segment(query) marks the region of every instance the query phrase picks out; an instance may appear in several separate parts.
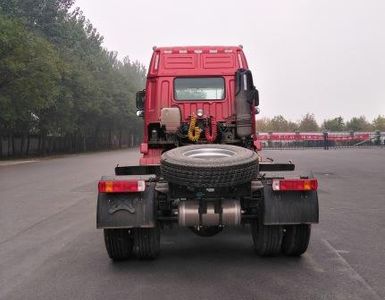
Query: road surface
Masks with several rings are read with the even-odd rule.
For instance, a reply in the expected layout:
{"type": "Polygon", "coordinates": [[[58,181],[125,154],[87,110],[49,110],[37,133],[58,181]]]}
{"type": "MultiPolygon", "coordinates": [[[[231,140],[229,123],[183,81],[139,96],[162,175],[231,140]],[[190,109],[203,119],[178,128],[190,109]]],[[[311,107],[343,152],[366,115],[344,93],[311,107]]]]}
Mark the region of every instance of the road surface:
{"type": "Polygon", "coordinates": [[[385,295],[385,149],[302,150],[286,151],[267,151],[262,154],[282,161],[293,160],[303,171],[312,170],[319,179],[320,225],[314,225],[309,251],[301,258],[276,257],[272,258],[260,258],[254,254],[249,228],[229,229],[210,239],[198,237],[186,229],[175,229],[163,232],[161,240],[162,251],[159,259],[152,261],[139,261],[135,259],[120,263],[111,262],[106,253],[101,231],[95,229],[96,184],[100,176],[112,174],[115,164],[135,164],[139,156],[136,150],[129,150],[78,155],[17,164],[5,164],[0,166],[0,299],[204,299],[383,299],[385,295]]]}

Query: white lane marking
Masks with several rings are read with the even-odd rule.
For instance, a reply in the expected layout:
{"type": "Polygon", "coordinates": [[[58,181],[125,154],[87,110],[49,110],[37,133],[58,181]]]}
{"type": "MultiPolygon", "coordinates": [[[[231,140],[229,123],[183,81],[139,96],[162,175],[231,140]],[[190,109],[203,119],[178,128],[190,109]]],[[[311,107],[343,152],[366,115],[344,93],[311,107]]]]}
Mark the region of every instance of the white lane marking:
{"type": "Polygon", "coordinates": [[[9,166],[22,164],[33,163],[38,162],[38,160],[27,160],[25,161],[3,161],[1,162],[0,160],[0,167],[5,166],[9,166]]]}
{"type": "Polygon", "coordinates": [[[322,273],[326,272],[325,271],[322,267],[310,254],[307,253],[303,256],[306,257],[308,263],[312,270],[316,272],[322,273]]]}
{"type": "Polygon", "coordinates": [[[326,239],[322,239],[322,241],[329,250],[336,255],[341,264],[345,267],[345,271],[350,278],[355,281],[357,281],[364,286],[373,297],[373,299],[381,300],[384,299],[377,294],[377,293],[358,272],[354,270],[352,266],[342,257],[339,251],[340,250],[335,249],[326,239]]]}
{"type": "Polygon", "coordinates": [[[335,250],[339,253],[342,254],[346,254],[350,253],[350,251],[344,250],[335,250]]]}

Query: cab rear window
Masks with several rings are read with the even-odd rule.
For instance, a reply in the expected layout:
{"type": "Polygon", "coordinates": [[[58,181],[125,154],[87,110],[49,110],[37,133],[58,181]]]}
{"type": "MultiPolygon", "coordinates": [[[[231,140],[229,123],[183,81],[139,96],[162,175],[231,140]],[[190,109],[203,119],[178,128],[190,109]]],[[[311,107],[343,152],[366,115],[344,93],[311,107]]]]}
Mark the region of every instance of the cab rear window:
{"type": "Polygon", "coordinates": [[[221,100],[225,98],[225,83],[224,78],[220,77],[193,77],[187,78],[176,78],[174,81],[174,96],[176,100],[221,100]]]}

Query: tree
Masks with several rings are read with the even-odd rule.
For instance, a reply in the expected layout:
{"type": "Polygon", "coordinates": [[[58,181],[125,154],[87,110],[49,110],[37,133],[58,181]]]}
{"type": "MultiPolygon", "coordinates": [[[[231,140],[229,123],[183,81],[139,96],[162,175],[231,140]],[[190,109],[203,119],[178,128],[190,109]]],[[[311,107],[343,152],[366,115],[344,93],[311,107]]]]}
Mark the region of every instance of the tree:
{"type": "Polygon", "coordinates": [[[372,126],[374,130],[376,130],[385,131],[385,117],[381,115],[378,115],[377,118],[374,119],[372,123],[372,126]]]}
{"type": "Polygon", "coordinates": [[[269,127],[270,127],[270,131],[281,132],[288,132],[295,131],[297,126],[296,124],[285,119],[282,115],[277,115],[279,116],[276,116],[271,119],[269,127]]]}
{"type": "Polygon", "coordinates": [[[27,31],[23,25],[17,22],[0,15],[0,50],[0,119],[3,126],[11,137],[16,133],[23,134],[27,134],[33,123],[38,120],[42,111],[55,106],[59,92],[59,88],[58,84],[60,79],[59,64],[59,59],[57,53],[47,40],[33,33],[27,31]]]}
{"type": "Polygon", "coordinates": [[[342,117],[340,116],[335,118],[324,120],[324,121],[322,125],[322,129],[325,130],[334,132],[343,131],[344,131],[345,127],[344,121],[342,117]]]}
{"type": "Polygon", "coordinates": [[[53,38],[59,34],[62,22],[67,17],[69,9],[74,5],[74,0],[0,0],[0,7],[3,13],[9,17],[16,18],[29,28],[39,32],[43,32],[47,35],[53,38]]]}
{"type": "Polygon", "coordinates": [[[350,131],[370,131],[373,129],[370,123],[366,120],[365,116],[362,116],[358,117],[354,117],[346,123],[346,129],[350,131]]]}
{"type": "Polygon", "coordinates": [[[308,113],[302,118],[302,119],[299,123],[299,131],[306,132],[312,132],[319,131],[319,127],[316,121],[314,114],[308,113]]]}
{"type": "Polygon", "coordinates": [[[126,131],[128,136],[138,132],[138,128],[142,126],[141,121],[135,115],[135,92],[144,88],[146,69],[138,62],[131,62],[128,57],[121,61],[117,60],[117,53],[109,51],[102,46],[103,38],[78,8],[70,11],[74,0],[0,0],[0,135],[32,133],[40,135],[42,152],[44,152],[46,139],[64,138],[72,151],[109,146],[118,135],[120,146],[122,137],[126,131]]]}
{"type": "Polygon", "coordinates": [[[270,123],[270,119],[265,117],[263,118],[257,118],[256,121],[256,130],[259,132],[267,132],[271,131],[270,123]]]}

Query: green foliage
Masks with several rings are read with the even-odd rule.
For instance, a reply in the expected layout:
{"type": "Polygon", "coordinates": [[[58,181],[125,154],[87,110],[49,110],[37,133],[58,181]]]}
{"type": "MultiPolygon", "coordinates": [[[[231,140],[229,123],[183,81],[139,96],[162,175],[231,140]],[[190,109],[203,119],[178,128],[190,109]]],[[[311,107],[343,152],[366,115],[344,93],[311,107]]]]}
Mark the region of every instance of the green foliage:
{"type": "Polygon", "coordinates": [[[373,129],[376,130],[385,131],[385,117],[381,115],[378,116],[378,117],[373,120],[372,125],[373,129]]]}
{"type": "Polygon", "coordinates": [[[37,118],[41,112],[54,106],[59,92],[59,82],[60,78],[59,65],[59,59],[57,53],[48,41],[41,37],[26,30],[22,25],[15,21],[0,16],[0,50],[0,118],[4,127],[11,129],[22,130],[26,128],[37,118]]]}
{"type": "Polygon", "coordinates": [[[324,121],[322,125],[322,129],[325,130],[333,132],[343,131],[345,130],[345,126],[343,118],[340,116],[335,118],[324,120],[324,121]]]}
{"type": "Polygon", "coordinates": [[[307,113],[302,119],[301,121],[300,119],[298,130],[302,132],[312,132],[319,131],[320,128],[319,127],[315,118],[315,115],[313,114],[307,113]]]}
{"type": "Polygon", "coordinates": [[[362,117],[354,117],[346,123],[346,130],[351,131],[372,131],[373,129],[371,125],[366,119],[364,116],[360,116],[362,117]]]}
{"type": "Polygon", "coordinates": [[[264,132],[292,132],[297,130],[298,126],[296,123],[287,120],[281,115],[277,115],[279,116],[275,116],[271,119],[267,118],[257,119],[256,124],[257,131],[264,132]]]}
{"type": "Polygon", "coordinates": [[[263,118],[256,118],[256,131],[259,132],[267,132],[271,131],[270,128],[270,119],[265,117],[263,118]]]}
{"type": "Polygon", "coordinates": [[[281,132],[291,132],[296,130],[297,126],[296,124],[287,120],[281,115],[273,117],[270,123],[271,130],[281,132]]]}
{"type": "Polygon", "coordinates": [[[119,62],[116,53],[110,52],[102,47],[103,38],[86,18],[78,8],[70,11],[74,0],[0,0],[0,135],[40,134],[43,138],[48,135],[52,136],[69,137],[77,145],[81,139],[84,145],[80,148],[85,149],[86,140],[94,140],[93,148],[99,148],[111,143],[113,138],[127,132],[137,133],[141,123],[135,115],[135,92],[144,88],[146,70],[140,63],[130,61],[128,57],[119,62]]]}
{"type": "Polygon", "coordinates": [[[256,118],[256,130],[260,132],[292,132],[297,131],[306,132],[317,132],[321,130],[326,130],[330,132],[355,131],[355,132],[362,131],[372,131],[374,130],[385,131],[385,116],[379,115],[373,120],[371,124],[368,122],[364,116],[358,117],[354,117],[345,124],[344,120],[341,116],[324,120],[321,127],[318,126],[314,114],[307,114],[297,123],[295,123],[285,119],[282,115],[276,116],[271,119],[267,118],[256,118]]]}

